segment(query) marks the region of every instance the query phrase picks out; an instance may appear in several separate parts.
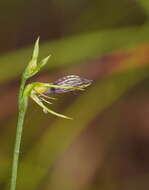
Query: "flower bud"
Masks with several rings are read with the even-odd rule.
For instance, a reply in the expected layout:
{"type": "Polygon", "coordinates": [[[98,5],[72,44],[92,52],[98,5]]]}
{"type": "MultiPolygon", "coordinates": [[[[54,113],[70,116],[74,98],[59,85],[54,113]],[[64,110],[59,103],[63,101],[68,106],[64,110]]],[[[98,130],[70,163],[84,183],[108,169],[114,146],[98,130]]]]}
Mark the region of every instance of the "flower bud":
{"type": "Polygon", "coordinates": [[[27,79],[31,77],[40,71],[40,70],[44,65],[45,67],[45,65],[48,61],[50,57],[50,55],[45,58],[38,64],[39,47],[39,36],[37,40],[36,40],[33,52],[32,58],[27,67],[24,74],[25,78],[27,79]]]}

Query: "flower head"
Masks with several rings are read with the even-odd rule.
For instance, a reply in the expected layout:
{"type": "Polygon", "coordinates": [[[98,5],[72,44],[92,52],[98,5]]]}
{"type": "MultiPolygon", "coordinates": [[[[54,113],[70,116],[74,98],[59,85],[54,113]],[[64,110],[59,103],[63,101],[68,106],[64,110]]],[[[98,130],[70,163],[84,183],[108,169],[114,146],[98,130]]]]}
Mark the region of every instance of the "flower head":
{"type": "MultiPolygon", "coordinates": [[[[29,97],[35,101],[43,110],[46,113],[50,113],[59,117],[65,118],[67,119],[71,119],[71,118],[55,112],[47,107],[45,104],[51,104],[50,100],[55,99],[55,98],[49,96],[49,95],[54,94],[59,94],[77,90],[83,90],[92,83],[92,80],[87,80],[89,79],[82,78],[76,75],[71,75],[63,77],[52,83],[41,83],[37,82],[33,83],[27,85],[23,91],[23,96],[25,97],[29,97]]],[[[51,56],[48,56],[38,63],[39,47],[39,37],[36,41],[33,52],[31,60],[27,66],[23,74],[23,78],[25,78],[25,80],[33,76],[40,71],[40,70],[48,61],[50,57],[51,56]]]]}

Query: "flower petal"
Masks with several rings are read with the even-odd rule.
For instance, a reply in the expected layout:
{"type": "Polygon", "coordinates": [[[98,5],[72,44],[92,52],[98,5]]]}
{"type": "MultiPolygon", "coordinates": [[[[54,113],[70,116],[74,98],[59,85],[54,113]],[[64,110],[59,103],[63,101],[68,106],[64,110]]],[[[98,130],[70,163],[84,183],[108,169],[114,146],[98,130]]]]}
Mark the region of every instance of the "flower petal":
{"type": "Polygon", "coordinates": [[[47,111],[48,112],[59,117],[67,119],[73,119],[71,118],[66,116],[55,112],[45,106],[38,97],[38,96],[32,94],[31,97],[41,108],[42,106],[42,108],[44,111],[45,113],[47,111]]]}

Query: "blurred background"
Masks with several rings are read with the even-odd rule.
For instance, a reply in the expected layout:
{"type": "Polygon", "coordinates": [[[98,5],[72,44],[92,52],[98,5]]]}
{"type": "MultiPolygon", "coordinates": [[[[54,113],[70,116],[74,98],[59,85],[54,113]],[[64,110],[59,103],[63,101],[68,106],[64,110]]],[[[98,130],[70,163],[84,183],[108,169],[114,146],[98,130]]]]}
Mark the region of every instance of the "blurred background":
{"type": "Polygon", "coordinates": [[[75,119],[71,121],[59,118],[49,114],[44,114],[40,108],[30,100],[25,122],[21,147],[20,160],[17,186],[17,190],[122,190],[140,190],[149,188],[149,83],[149,1],[145,0],[42,0],[12,0],[0,0],[0,101],[0,179],[0,190],[6,190],[10,180],[10,173],[17,119],[17,99],[21,74],[31,57],[34,42],[40,35],[40,59],[50,54],[52,55],[46,67],[36,76],[29,81],[51,82],[65,75],[76,74],[85,78],[94,80],[93,84],[83,92],[69,93],[57,96],[50,108],[75,119]]]}

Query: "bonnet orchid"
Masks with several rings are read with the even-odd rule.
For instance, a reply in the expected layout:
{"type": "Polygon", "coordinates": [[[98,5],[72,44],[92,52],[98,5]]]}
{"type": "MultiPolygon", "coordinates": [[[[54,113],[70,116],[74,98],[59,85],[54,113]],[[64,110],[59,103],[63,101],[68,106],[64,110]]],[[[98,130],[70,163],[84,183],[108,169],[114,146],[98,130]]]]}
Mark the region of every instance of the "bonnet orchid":
{"type": "Polygon", "coordinates": [[[27,108],[28,103],[28,99],[29,97],[37,103],[42,109],[45,113],[50,113],[59,117],[67,119],[71,119],[71,118],[58,113],[57,113],[46,106],[45,104],[51,104],[50,100],[55,99],[49,95],[64,93],[77,90],[84,90],[87,86],[91,85],[92,81],[87,79],[82,78],[76,75],[71,75],[63,77],[52,83],[42,83],[38,82],[30,83],[26,86],[26,81],[31,77],[38,73],[41,69],[44,65],[45,66],[48,61],[50,57],[50,55],[48,56],[38,63],[39,45],[39,38],[38,38],[35,44],[32,57],[30,61],[22,75],[20,88],[19,95],[18,104],[19,111],[17,127],[16,133],[16,137],[13,156],[11,177],[10,190],[16,190],[17,173],[18,169],[18,164],[20,148],[22,134],[24,119],[27,108]]]}

